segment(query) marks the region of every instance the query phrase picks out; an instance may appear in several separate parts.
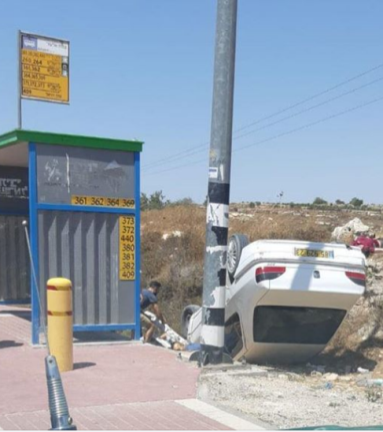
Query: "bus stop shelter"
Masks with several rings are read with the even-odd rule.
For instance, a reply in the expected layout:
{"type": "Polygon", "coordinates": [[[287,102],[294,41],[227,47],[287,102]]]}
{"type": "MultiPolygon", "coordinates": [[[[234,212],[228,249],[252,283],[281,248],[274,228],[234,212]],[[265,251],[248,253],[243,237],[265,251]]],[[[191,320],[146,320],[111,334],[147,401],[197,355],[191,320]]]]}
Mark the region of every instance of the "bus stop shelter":
{"type": "Polygon", "coordinates": [[[140,280],[140,154],[143,142],[22,130],[15,130],[0,136],[0,302],[9,303],[31,302],[32,343],[37,345],[46,313],[46,281],[53,277],[64,277],[72,280],[74,331],[100,331],[133,330],[136,339],[140,337],[140,311],[139,302],[140,280]],[[30,266],[26,240],[22,224],[23,220],[29,220],[29,237],[38,286],[34,283],[30,266]],[[41,311],[39,305],[38,292],[41,300],[41,311]]]}

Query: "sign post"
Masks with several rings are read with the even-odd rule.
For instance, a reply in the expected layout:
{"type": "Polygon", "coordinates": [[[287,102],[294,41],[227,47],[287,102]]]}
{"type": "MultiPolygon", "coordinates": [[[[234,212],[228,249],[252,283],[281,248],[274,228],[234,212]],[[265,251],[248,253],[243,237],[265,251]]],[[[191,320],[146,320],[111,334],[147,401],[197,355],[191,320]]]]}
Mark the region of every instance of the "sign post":
{"type": "Polygon", "coordinates": [[[22,32],[19,32],[18,40],[19,52],[19,91],[18,128],[22,129],[22,112],[21,99],[28,99],[65,104],[69,104],[69,41],[22,32]]]}

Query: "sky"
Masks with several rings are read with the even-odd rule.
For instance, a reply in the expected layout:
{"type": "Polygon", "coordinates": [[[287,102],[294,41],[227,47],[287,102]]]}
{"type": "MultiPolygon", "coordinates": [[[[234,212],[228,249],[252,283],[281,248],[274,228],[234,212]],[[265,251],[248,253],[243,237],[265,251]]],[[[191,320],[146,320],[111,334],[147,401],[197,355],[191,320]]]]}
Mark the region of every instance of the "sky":
{"type": "MultiPolygon", "coordinates": [[[[383,122],[383,83],[382,28],[383,1],[377,0],[238,0],[231,193],[231,202],[249,201],[278,202],[283,191],[282,202],[312,202],[317,196],[333,203],[337,198],[347,202],[356,196],[368,203],[382,204],[383,122]]],[[[17,34],[19,30],[70,40],[70,106],[23,100],[23,129],[140,140],[145,143],[141,158],[141,190],[148,194],[161,190],[168,200],[187,198],[203,203],[207,192],[209,143],[212,111],[216,0],[68,0],[64,1],[38,0],[0,0],[0,135],[17,127],[17,34]]]]}

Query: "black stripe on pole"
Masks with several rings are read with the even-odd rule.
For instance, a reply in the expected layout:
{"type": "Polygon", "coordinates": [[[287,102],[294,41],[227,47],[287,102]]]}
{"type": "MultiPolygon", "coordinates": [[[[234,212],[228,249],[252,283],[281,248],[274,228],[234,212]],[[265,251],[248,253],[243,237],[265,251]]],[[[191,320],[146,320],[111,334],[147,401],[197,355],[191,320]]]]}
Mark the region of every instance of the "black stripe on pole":
{"type": "Polygon", "coordinates": [[[225,286],[226,284],[226,269],[223,268],[218,271],[219,285],[221,286],[225,286]]]}
{"type": "Polygon", "coordinates": [[[213,203],[224,204],[229,205],[230,184],[224,183],[219,183],[209,182],[208,187],[208,192],[209,202],[213,203]]]}
{"type": "Polygon", "coordinates": [[[215,226],[211,227],[212,232],[215,233],[217,242],[217,246],[227,246],[228,228],[226,227],[218,227],[215,226]]]}
{"type": "Polygon", "coordinates": [[[224,326],[225,310],[224,308],[207,308],[205,312],[204,319],[204,324],[208,325],[217,326],[224,326]]]}

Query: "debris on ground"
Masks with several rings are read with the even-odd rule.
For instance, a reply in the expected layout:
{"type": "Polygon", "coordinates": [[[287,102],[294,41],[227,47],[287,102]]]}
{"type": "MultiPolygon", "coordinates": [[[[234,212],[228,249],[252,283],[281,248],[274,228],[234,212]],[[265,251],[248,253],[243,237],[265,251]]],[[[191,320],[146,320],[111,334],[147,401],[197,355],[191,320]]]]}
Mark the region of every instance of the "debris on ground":
{"type": "Polygon", "coordinates": [[[154,339],[157,343],[165,348],[170,349],[177,351],[181,351],[185,350],[188,344],[187,341],[171,328],[168,324],[164,324],[157,318],[155,314],[149,311],[144,311],[146,312],[141,313],[141,318],[145,321],[154,325],[156,328],[154,339]]]}
{"type": "Polygon", "coordinates": [[[254,366],[249,369],[245,369],[241,374],[228,368],[226,372],[218,371],[203,371],[200,378],[199,389],[199,397],[203,399],[237,411],[269,425],[273,428],[294,428],[325,425],[356,426],[379,425],[383,424],[383,401],[381,380],[368,379],[364,386],[360,386],[360,374],[339,375],[335,373],[312,375],[309,367],[293,367],[286,369],[258,366],[254,366]]]}
{"type": "MultiPolygon", "coordinates": [[[[213,399],[217,403],[255,417],[277,428],[298,427],[331,424],[356,426],[383,424],[383,405],[382,388],[377,380],[383,379],[383,255],[375,254],[367,259],[367,290],[350,312],[326,350],[304,366],[278,369],[262,366],[262,375],[228,372],[207,374],[204,369],[201,376],[200,397],[213,399]],[[365,373],[358,372],[358,367],[370,371],[365,373]]],[[[179,313],[186,304],[199,304],[201,300],[203,275],[203,255],[205,236],[206,206],[187,206],[142,212],[142,280],[149,280],[155,275],[167,286],[172,287],[160,293],[167,319],[176,330],[180,332],[179,313]],[[161,237],[177,230],[183,231],[182,237],[169,236],[165,242],[161,237]]],[[[297,239],[315,241],[337,241],[341,243],[351,244],[357,232],[375,232],[377,238],[383,238],[383,210],[382,206],[371,209],[348,209],[335,206],[331,209],[310,208],[306,206],[274,206],[263,204],[250,207],[248,203],[236,205],[238,216],[231,213],[230,231],[245,233],[253,241],[260,239],[297,239]],[[343,237],[334,229],[347,227],[351,229],[343,229],[343,237]]]]}
{"type": "Polygon", "coordinates": [[[256,366],[247,365],[247,369],[240,374],[229,369],[225,372],[203,372],[200,378],[200,387],[199,396],[204,399],[237,411],[270,425],[274,428],[296,428],[323,425],[336,425],[348,427],[383,425],[383,255],[377,255],[367,259],[367,288],[365,293],[351,310],[333,339],[324,351],[304,365],[286,367],[256,366]]]}
{"type": "Polygon", "coordinates": [[[339,243],[351,244],[356,234],[365,233],[369,231],[370,227],[366,225],[358,218],[355,218],[342,226],[336,227],[333,231],[331,235],[332,241],[339,243]]]}

